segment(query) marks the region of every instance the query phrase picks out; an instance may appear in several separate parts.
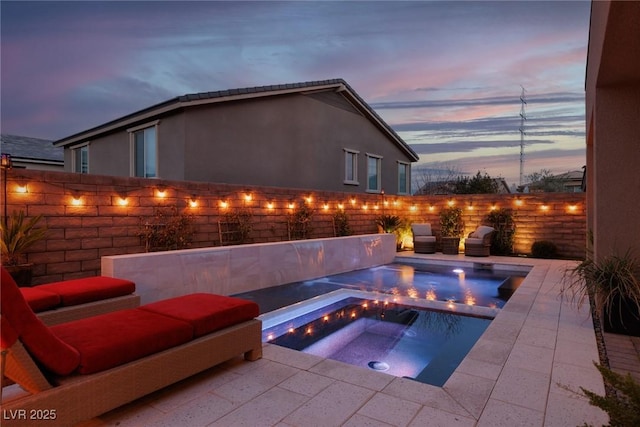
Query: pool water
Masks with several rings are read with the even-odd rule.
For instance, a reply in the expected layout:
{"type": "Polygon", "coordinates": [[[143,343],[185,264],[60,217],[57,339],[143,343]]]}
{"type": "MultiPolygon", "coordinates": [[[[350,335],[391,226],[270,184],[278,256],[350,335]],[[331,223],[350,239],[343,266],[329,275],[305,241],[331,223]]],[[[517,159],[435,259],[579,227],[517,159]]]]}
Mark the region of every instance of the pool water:
{"type": "Polygon", "coordinates": [[[504,271],[494,272],[469,266],[457,268],[447,266],[429,265],[414,265],[395,263],[387,265],[344,273],[307,281],[288,284],[234,295],[238,297],[254,301],[259,304],[262,314],[340,289],[349,289],[382,293],[397,296],[438,301],[443,301],[501,309],[511,295],[524,279],[525,273],[504,271]]]}
{"type": "Polygon", "coordinates": [[[259,303],[263,325],[263,341],[339,361],[438,386],[443,385],[525,277],[526,273],[505,271],[495,272],[471,264],[458,268],[428,264],[415,264],[393,263],[387,265],[344,273],[307,281],[289,284],[233,295],[259,303]]]}
{"type": "Polygon", "coordinates": [[[263,341],[338,361],[438,386],[443,385],[490,323],[491,319],[482,317],[469,316],[398,304],[386,301],[348,297],[336,302],[331,303],[263,330],[263,341]]]}

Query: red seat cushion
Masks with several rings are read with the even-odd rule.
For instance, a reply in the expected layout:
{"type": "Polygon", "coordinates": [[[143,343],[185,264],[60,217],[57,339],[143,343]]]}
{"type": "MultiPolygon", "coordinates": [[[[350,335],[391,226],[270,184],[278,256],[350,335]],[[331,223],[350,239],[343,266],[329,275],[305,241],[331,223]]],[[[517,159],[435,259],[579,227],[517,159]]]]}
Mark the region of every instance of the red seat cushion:
{"type": "Polygon", "coordinates": [[[61,375],[67,375],[74,371],[79,364],[80,356],[76,350],[61,340],[36,316],[27,303],[15,282],[4,266],[1,270],[0,291],[0,312],[2,316],[2,327],[0,331],[2,345],[8,348],[19,338],[24,346],[39,363],[51,372],[61,375]]]}
{"type": "Polygon", "coordinates": [[[62,303],[59,295],[42,289],[39,285],[38,287],[27,287],[19,288],[24,298],[34,312],[39,312],[53,309],[57,307],[62,303]]]}
{"type": "Polygon", "coordinates": [[[198,337],[244,321],[251,320],[259,315],[259,306],[254,302],[232,297],[202,293],[178,297],[141,306],[139,309],[157,313],[174,318],[186,321],[193,325],[195,337],[198,337]]]}
{"type": "Polygon", "coordinates": [[[128,295],[135,291],[135,283],[128,280],[103,276],[95,276],[86,278],[69,280],[51,283],[39,286],[42,290],[55,293],[59,295],[63,306],[71,306],[111,298],[128,295]]]}
{"type": "Polygon", "coordinates": [[[193,337],[192,327],[188,323],[139,309],[130,309],[65,323],[51,327],[52,331],[59,337],[78,351],[80,355],[80,364],[76,372],[82,374],[89,374],[106,370],[190,341],[193,337]]]}

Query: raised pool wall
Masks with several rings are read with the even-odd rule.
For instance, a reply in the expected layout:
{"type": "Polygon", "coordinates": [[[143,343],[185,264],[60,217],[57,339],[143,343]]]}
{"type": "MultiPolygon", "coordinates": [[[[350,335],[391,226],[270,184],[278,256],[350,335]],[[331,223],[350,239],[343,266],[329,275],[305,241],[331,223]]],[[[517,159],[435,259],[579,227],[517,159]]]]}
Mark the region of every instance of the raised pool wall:
{"type": "Polygon", "coordinates": [[[136,291],[144,304],[168,298],[199,292],[227,295],[322,277],[329,275],[391,263],[396,255],[396,238],[394,234],[371,234],[343,237],[205,248],[101,257],[101,275],[128,279],[136,282],[136,291]]]}

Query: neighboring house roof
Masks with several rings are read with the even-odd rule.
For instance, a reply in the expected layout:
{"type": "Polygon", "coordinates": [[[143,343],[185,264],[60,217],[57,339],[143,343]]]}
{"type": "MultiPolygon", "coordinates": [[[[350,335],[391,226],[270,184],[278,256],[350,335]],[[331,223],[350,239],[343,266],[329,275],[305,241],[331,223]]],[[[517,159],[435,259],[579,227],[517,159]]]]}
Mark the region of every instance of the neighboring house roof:
{"type": "Polygon", "coordinates": [[[49,140],[14,135],[2,134],[0,137],[0,152],[10,154],[14,163],[47,165],[58,166],[64,166],[64,152],[62,148],[53,146],[53,141],[49,140]]]}
{"type": "Polygon", "coordinates": [[[343,79],[333,79],[320,81],[253,87],[183,95],[125,116],[90,129],[59,140],[53,144],[57,147],[63,147],[82,142],[109,131],[132,125],[141,121],[150,119],[164,113],[193,106],[239,100],[295,93],[310,93],[332,89],[342,94],[359,110],[407,154],[411,158],[416,161],[420,158],[411,148],[343,79]]]}

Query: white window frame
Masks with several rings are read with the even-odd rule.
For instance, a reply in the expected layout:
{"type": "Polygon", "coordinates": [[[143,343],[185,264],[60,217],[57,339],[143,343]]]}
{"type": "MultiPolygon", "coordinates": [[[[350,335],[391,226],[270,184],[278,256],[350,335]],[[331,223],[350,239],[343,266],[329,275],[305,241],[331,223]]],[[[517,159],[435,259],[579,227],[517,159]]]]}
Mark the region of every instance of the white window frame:
{"type": "Polygon", "coordinates": [[[382,189],[381,182],[382,184],[382,162],[383,156],[370,153],[366,153],[367,160],[366,165],[367,170],[366,181],[366,192],[375,193],[381,193],[382,189]],[[370,163],[370,159],[376,159],[376,167],[377,177],[376,188],[370,188],[370,169],[369,165],[370,163]]]}
{"type": "Polygon", "coordinates": [[[88,174],[89,172],[89,164],[90,166],[89,157],[89,147],[90,143],[88,142],[81,144],[77,145],[70,148],[72,154],[71,157],[71,168],[73,173],[88,174]],[[78,170],[77,157],[78,150],[82,150],[86,148],[87,153],[86,164],[87,168],[85,173],[81,169],[82,166],[80,164],[80,170],[78,170]]]}
{"type": "Polygon", "coordinates": [[[153,177],[141,176],[141,178],[159,178],[159,139],[158,125],[161,120],[155,120],[155,121],[147,123],[127,129],[129,134],[130,146],[130,177],[136,177],[136,162],[135,139],[135,133],[141,131],[151,128],[155,128],[155,144],[156,148],[155,165],[155,176],[153,177]]]}
{"type": "Polygon", "coordinates": [[[398,184],[398,195],[406,195],[411,193],[410,189],[411,187],[410,183],[411,173],[411,164],[407,162],[397,161],[397,166],[398,174],[397,172],[398,184]],[[400,175],[401,166],[405,168],[405,188],[401,188],[400,175]]]}
{"type": "Polygon", "coordinates": [[[344,148],[344,156],[345,160],[344,173],[344,179],[343,183],[349,185],[359,185],[358,176],[358,157],[359,151],[351,149],[344,148]],[[353,177],[350,177],[347,175],[349,170],[349,163],[353,173],[353,177]]]}

